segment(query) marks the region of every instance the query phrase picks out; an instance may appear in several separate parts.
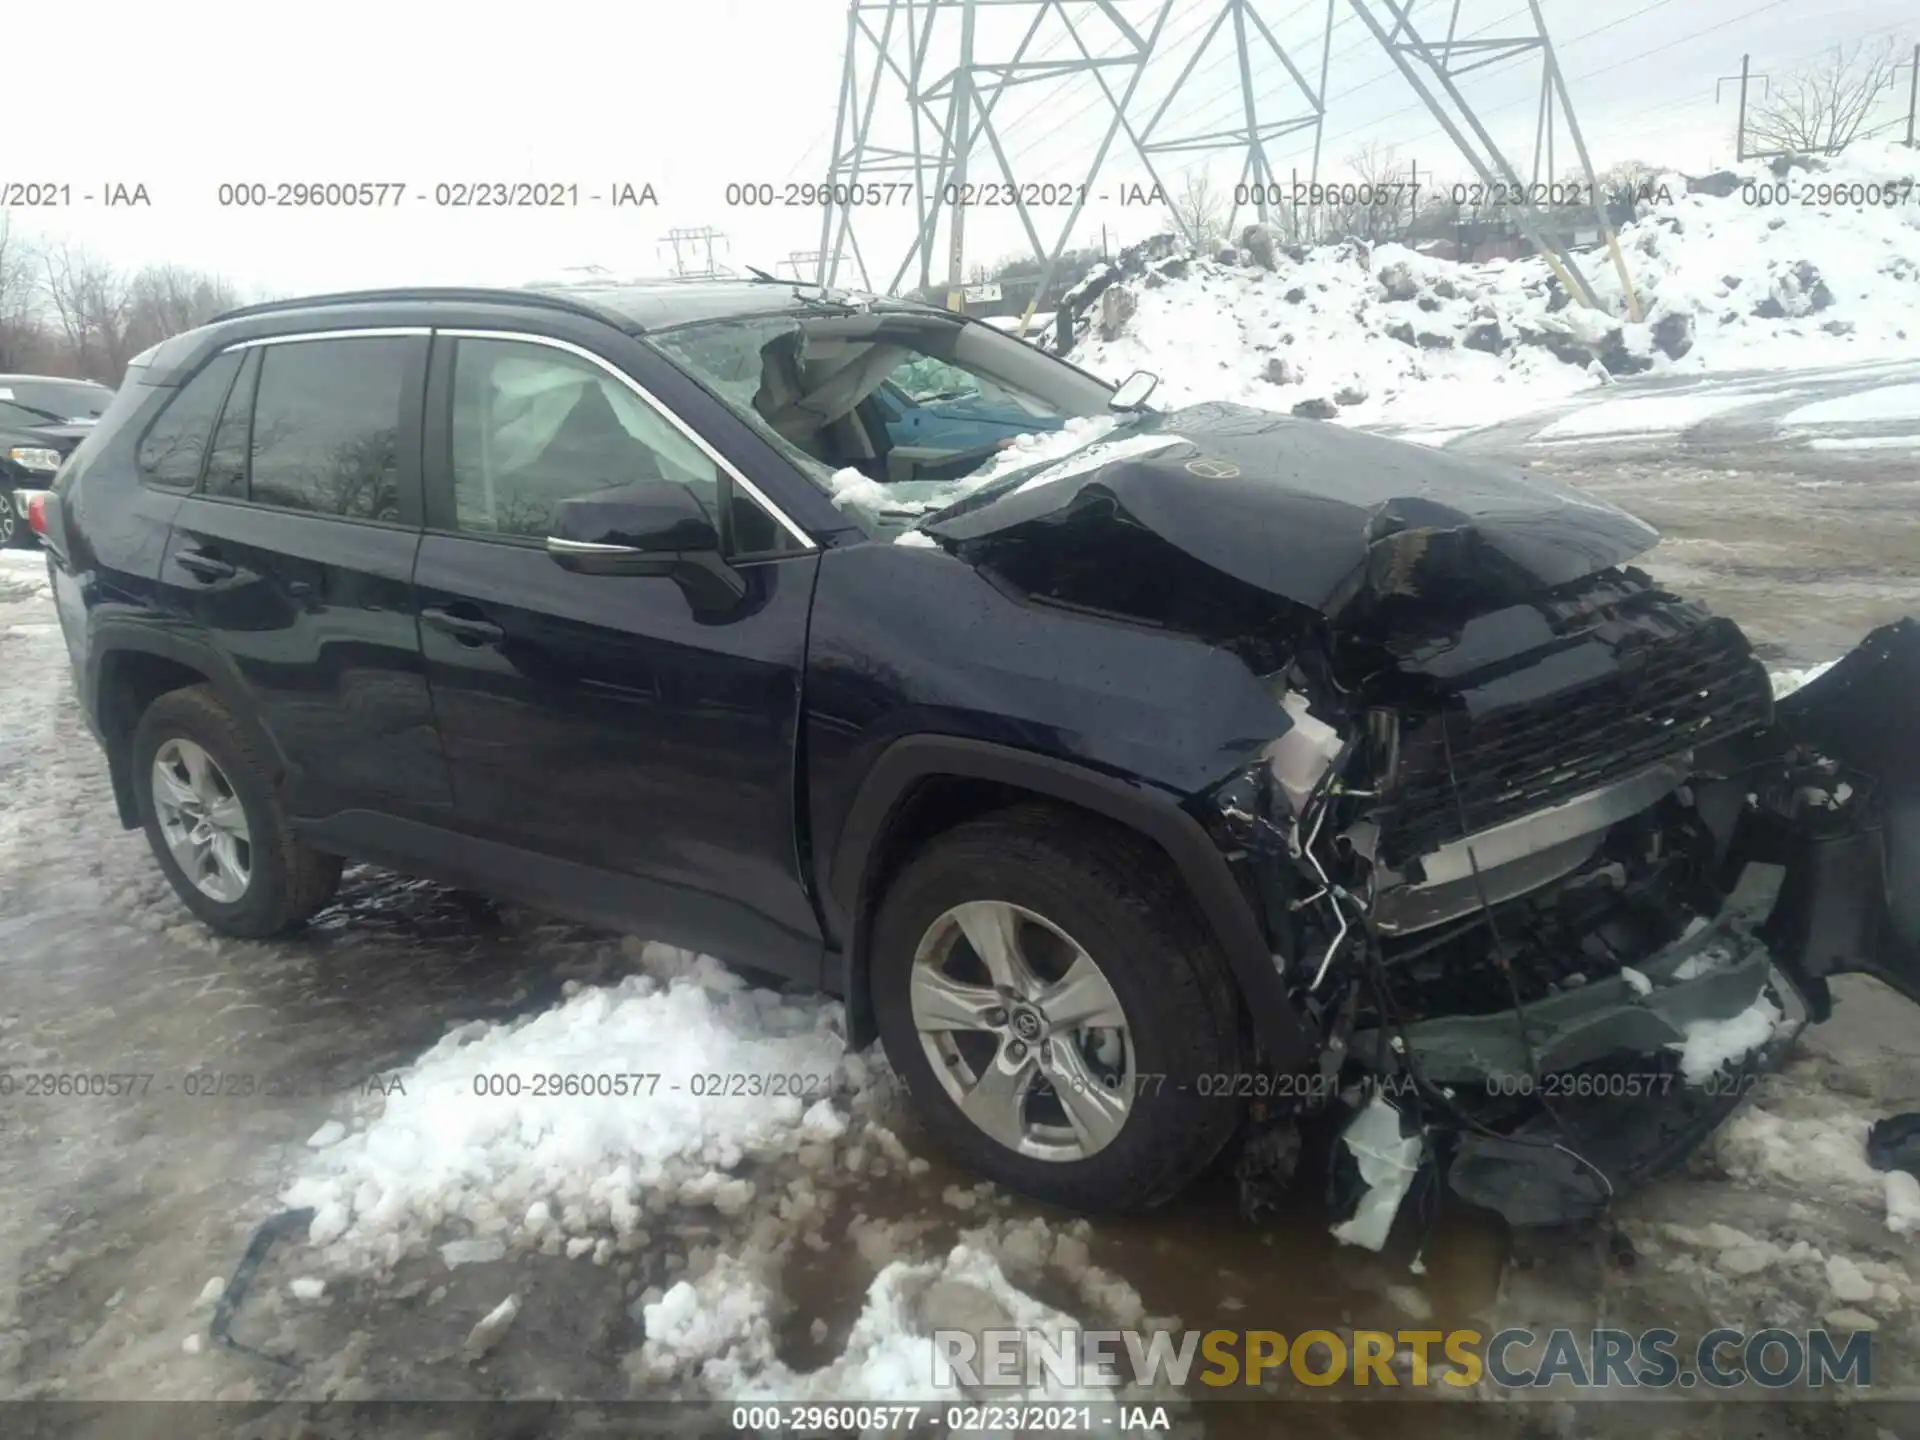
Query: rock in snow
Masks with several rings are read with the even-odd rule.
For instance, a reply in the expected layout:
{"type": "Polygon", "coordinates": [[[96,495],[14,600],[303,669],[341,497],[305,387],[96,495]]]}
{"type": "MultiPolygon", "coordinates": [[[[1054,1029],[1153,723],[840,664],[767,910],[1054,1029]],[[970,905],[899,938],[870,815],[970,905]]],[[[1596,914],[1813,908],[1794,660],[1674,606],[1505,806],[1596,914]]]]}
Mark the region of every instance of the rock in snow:
{"type": "Polygon", "coordinates": [[[517,1317],[519,1304],[517,1296],[510,1295],[473,1326],[463,1344],[463,1355],[468,1364],[472,1364],[483,1358],[498,1344],[517,1317]]]}
{"type": "MultiPolygon", "coordinates": [[[[1142,367],[1163,377],[1155,402],[1169,407],[1220,399],[1283,412],[1312,395],[1284,393],[1308,377],[1281,380],[1268,366],[1272,326],[1284,318],[1321,394],[1352,384],[1370,392],[1370,404],[1343,408],[1341,422],[1453,430],[1512,418],[1625,373],[1791,368],[1912,358],[1904,333],[1920,300],[1920,207],[1901,205],[1772,206],[1754,203],[1745,186],[1774,180],[1762,161],[1692,188],[1678,175],[1620,233],[1621,248],[1647,320],[1630,321],[1619,276],[1608,262],[1585,267],[1607,315],[1571,303],[1539,257],[1462,265],[1394,244],[1278,248],[1273,236],[1251,228],[1240,237],[1247,263],[1222,264],[1209,255],[1151,262],[1147,275],[1164,283],[1134,286],[1125,305],[1107,305],[1072,352],[1073,362],[1115,381],[1142,367]]],[[[1884,188],[1920,179],[1920,153],[1901,146],[1856,143],[1819,175],[1844,201],[1850,186],[1884,188]]]]}
{"type": "Polygon", "coordinates": [[[347,1132],[345,1126],[338,1121],[330,1120],[317,1129],[306,1141],[307,1147],[315,1149],[322,1149],[335,1144],[344,1138],[347,1132]]]}
{"type": "Polygon", "coordinates": [[[1885,1172],[1886,1221],[1888,1229],[1899,1235],[1908,1235],[1920,1230],[1920,1179],[1904,1171],[1885,1172]]]}
{"type": "Polygon", "coordinates": [[[1826,1265],[1829,1287],[1837,1300],[1848,1303],[1857,1303],[1873,1300],[1875,1293],[1874,1284],[1864,1276],[1856,1264],[1846,1257],[1836,1255],[1828,1258],[1826,1265]]]}

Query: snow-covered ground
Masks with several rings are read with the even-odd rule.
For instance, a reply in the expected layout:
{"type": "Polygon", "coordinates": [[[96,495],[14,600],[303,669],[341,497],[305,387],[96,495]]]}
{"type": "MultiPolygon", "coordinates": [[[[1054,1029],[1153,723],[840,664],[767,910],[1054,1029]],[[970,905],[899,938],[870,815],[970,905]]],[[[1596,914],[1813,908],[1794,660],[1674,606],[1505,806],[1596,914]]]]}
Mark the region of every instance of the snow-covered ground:
{"type": "MultiPolygon", "coordinates": [[[[1234,263],[1203,257],[1160,263],[1152,274],[1122,281],[1136,310],[1106,339],[1096,327],[1073,351],[1074,361],[1115,381],[1140,368],[1162,376],[1159,404],[1226,398],[1274,410],[1319,405],[1345,423],[1391,427],[1436,440],[1597,391],[1614,373],[1705,374],[1730,370],[1786,370],[1914,358],[1920,331],[1920,153],[1896,146],[1856,146],[1821,170],[1794,169],[1784,182],[1759,161],[1739,168],[1743,183],[1724,196],[1687,192],[1685,177],[1665,176],[1621,235],[1622,254],[1643,307],[1643,322],[1628,322],[1621,281],[1604,250],[1581,257],[1583,272],[1612,314],[1566,304],[1540,258],[1464,265],[1421,255],[1401,245],[1330,245],[1292,253],[1261,244],[1234,263]],[[1826,193],[1855,197],[1906,194],[1907,203],[1799,203],[1826,193]],[[1783,184],[1793,185],[1793,203],[1771,203],[1783,184]]],[[[1705,412],[1672,400],[1620,420],[1670,429],[1705,412]]]]}
{"type": "MultiPolygon", "coordinates": [[[[184,916],[136,836],[117,830],[96,749],[77,721],[38,555],[0,555],[0,740],[9,769],[0,825],[0,1069],[153,1072],[153,1098],[11,1102],[0,1144],[0,1396],[271,1398],[545,1393],[728,1399],[932,1399],[931,1330],[1017,1325],[1060,1336],[1081,1328],[1551,1323],[1879,1325],[1881,1375],[1912,1372],[1915,1197],[1866,1168],[1860,1145],[1873,1117],[1920,1103],[1920,1043],[1908,1009],[1865,982],[1840,986],[1840,1011],[1683,1177],[1629,1200],[1617,1219],[1641,1258],[1631,1271],[1575,1240],[1548,1242],[1545,1261],[1515,1269],[1488,1227],[1451,1211],[1414,1275],[1408,1249],[1371,1257],[1331,1242],[1315,1195],[1302,1195],[1299,1213],[1248,1226],[1218,1186],[1147,1220],[1098,1225],[1025,1206],[957,1171],[921,1141],[878,1054],[846,1055],[833,1001],[754,989],[705,959],[512,913],[490,920],[437,889],[358,869],[309,938],[264,945],[217,941],[184,916]],[[312,1224],[268,1259],[234,1326],[247,1343],[303,1359],[297,1375],[207,1344],[211,1308],[256,1222],[294,1202],[316,1207],[312,1224]],[[279,1098],[160,1099],[160,1086],[202,1066],[280,1081],[279,1098]],[[779,1075],[787,1096],[694,1096],[695,1076],[779,1075]],[[629,1076],[626,1095],[531,1094],[552,1074],[629,1076]]],[[[1698,1064],[1738,1039],[1701,1036],[1698,1064]]]]}
{"type": "MultiPolygon", "coordinates": [[[[0,1071],[152,1071],[157,1089],[139,1100],[13,1101],[0,1126],[0,1396],[231,1397],[575,1394],[797,1399],[927,1397],[932,1328],[1476,1323],[1880,1326],[1882,1375],[1915,1377],[1920,1190],[1867,1168],[1862,1138],[1874,1117],[1920,1106],[1920,1031],[1908,1006],[1866,980],[1838,985],[1839,1007],[1685,1174],[1629,1200],[1617,1218],[1640,1260],[1625,1270],[1603,1250],[1553,1239],[1525,1266],[1486,1225],[1449,1214],[1415,1275],[1397,1250],[1375,1258],[1332,1244],[1315,1195],[1294,1216],[1250,1227],[1215,1186],[1148,1220],[1096,1225],[1025,1206],[957,1171],[920,1140],[882,1057],[845,1053],[837,1003],[751,988],[709,959],[509,911],[360,867],[308,937],[266,945],[215,941],[177,906],[137,835],[118,830],[100,758],[75,709],[39,554],[0,552],[0,1071]],[[242,1313],[250,1342],[312,1361],[296,1376],[203,1345],[210,1308],[255,1224],[286,1206],[312,1206],[312,1221],[268,1263],[242,1313]],[[205,1068],[283,1081],[273,1092],[211,1103],[158,1084],[205,1068]]],[[[1907,482],[1860,455],[1843,481],[1788,454],[1741,470],[1613,451],[1618,439],[1717,424],[1737,409],[1722,370],[1907,360],[1920,319],[1920,206],[1851,209],[1750,206],[1737,193],[1658,205],[1623,237],[1649,322],[1585,338],[1694,389],[1630,394],[1553,350],[1587,320],[1553,304],[1537,262],[1455,267],[1390,247],[1278,256],[1275,270],[1203,259],[1162,284],[1127,283],[1139,308],[1114,339],[1085,341],[1074,360],[1118,378],[1138,366],[1162,374],[1161,403],[1225,397],[1274,409],[1325,399],[1342,421],[1449,433],[1541,410],[1551,469],[1652,516],[1669,534],[1648,564],[1751,628],[1783,694],[1814,676],[1868,625],[1919,605],[1907,482]]],[[[1907,378],[1856,399],[1794,373],[1766,382],[1784,423],[1836,447],[1835,425],[1915,426],[1907,378]]],[[[1704,1073],[1778,1022],[1771,1005],[1688,1041],[1688,1067],[1704,1073]]],[[[1852,155],[1821,181],[1881,175],[1913,159],[1852,155]]],[[[1002,466],[1056,458],[1036,440],[1002,466]]]]}

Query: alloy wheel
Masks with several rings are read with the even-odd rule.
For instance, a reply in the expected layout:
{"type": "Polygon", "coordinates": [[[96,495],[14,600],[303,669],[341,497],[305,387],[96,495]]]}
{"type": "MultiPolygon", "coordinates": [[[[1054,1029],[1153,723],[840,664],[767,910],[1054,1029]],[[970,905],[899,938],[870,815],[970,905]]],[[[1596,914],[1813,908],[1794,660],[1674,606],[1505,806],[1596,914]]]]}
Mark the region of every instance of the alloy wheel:
{"type": "Polygon", "coordinates": [[[219,903],[232,904],[244,897],[251,879],[252,847],[244,809],[228,778],[205,749],[191,740],[175,737],[164,742],[156,752],[152,768],[152,796],[161,833],[175,863],[200,892],[219,903]]]}
{"type": "Polygon", "coordinates": [[[1111,984],[1087,950],[1042,915],[1009,902],[985,900],[957,905],[932,922],[916,949],[908,990],[913,1019],[925,1055],[948,1096],[977,1128],[1004,1147],[1029,1157],[1060,1162],[1083,1160],[1109,1145],[1128,1120],[1135,1092],[1135,1057],[1128,1018],[1111,984]]]}
{"type": "Polygon", "coordinates": [[[0,490],[0,549],[11,545],[15,537],[15,531],[17,523],[14,508],[14,497],[9,493],[0,490]]]}

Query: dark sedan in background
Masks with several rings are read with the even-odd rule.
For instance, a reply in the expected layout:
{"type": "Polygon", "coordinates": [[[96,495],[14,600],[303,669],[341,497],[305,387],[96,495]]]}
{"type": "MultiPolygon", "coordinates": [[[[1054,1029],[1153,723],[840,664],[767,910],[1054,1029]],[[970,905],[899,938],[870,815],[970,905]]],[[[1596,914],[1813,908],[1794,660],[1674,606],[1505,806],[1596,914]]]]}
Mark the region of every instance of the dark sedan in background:
{"type": "Polygon", "coordinates": [[[35,494],[46,491],[62,460],[76,447],[113,398],[112,389],[92,382],[56,377],[0,374],[0,548],[29,545],[34,535],[27,523],[28,505],[35,494]]]}

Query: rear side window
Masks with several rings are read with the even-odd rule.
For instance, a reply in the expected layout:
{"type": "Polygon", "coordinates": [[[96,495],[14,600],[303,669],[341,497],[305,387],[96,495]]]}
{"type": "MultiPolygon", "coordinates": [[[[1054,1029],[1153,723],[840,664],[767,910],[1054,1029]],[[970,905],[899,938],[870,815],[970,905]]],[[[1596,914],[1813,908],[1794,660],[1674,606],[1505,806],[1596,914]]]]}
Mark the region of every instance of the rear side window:
{"type": "Polygon", "coordinates": [[[238,353],[227,353],[217,356],[177,391],[148,429],[137,451],[137,468],[147,483],[170,488],[192,488],[198,481],[214,424],[242,358],[238,353]]]}
{"type": "Polygon", "coordinates": [[[402,400],[409,359],[408,342],[403,338],[365,337],[334,340],[293,342],[262,347],[252,420],[249,498],[256,504],[356,519],[399,521],[398,443],[402,400]]]}
{"type": "Polygon", "coordinates": [[[237,499],[247,499],[247,445],[255,391],[263,350],[255,348],[245,352],[245,362],[230,392],[215,432],[202,486],[204,494],[237,499]]]}

